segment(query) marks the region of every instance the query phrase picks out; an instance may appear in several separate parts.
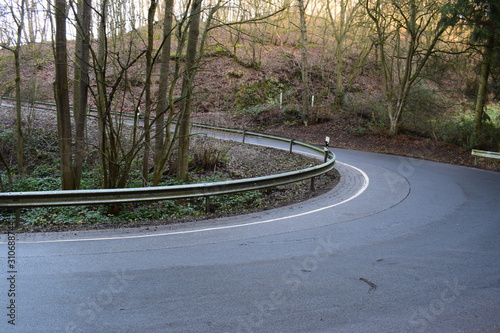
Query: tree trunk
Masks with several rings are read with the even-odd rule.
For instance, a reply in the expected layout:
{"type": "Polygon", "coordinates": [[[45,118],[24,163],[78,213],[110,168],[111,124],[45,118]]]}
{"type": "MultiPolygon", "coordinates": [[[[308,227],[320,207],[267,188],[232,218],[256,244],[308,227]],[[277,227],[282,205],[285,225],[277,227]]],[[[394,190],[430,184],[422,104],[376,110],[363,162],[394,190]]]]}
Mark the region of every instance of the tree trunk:
{"type": "Polygon", "coordinates": [[[88,98],[89,76],[89,43],[90,33],[91,11],[91,0],[80,0],[78,4],[78,20],[75,53],[75,65],[74,76],[73,109],[75,124],[75,150],[74,173],[75,188],[80,188],[81,179],[85,154],[85,137],[87,114],[88,98]]]}
{"type": "Polygon", "coordinates": [[[170,108],[169,97],[168,99],[170,65],[171,42],[173,19],[173,10],[174,0],[165,0],[165,11],[163,37],[163,46],[161,58],[160,72],[159,93],[156,114],[155,137],[155,164],[153,186],[158,185],[161,175],[162,174],[166,164],[165,156],[166,152],[164,145],[168,145],[170,142],[170,130],[171,116],[165,125],[165,114],[169,109],[171,115],[174,111],[170,108]]]}
{"type": "Polygon", "coordinates": [[[26,5],[27,9],[28,35],[28,43],[35,43],[36,41],[35,29],[34,25],[36,24],[39,19],[37,17],[36,18],[37,14],[36,4],[34,0],[32,0],[27,2],[26,5]]]}
{"type": "Polygon", "coordinates": [[[399,101],[393,105],[388,106],[388,113],[390,121],[389,136],[394,137],[398,135],[399,133],[400,121],[402,116],[404,105],[405,107],[406,102],[404,101],[399,101]]]}
{"type": "Polygon", "coordinates": [[[303,90],[302,91],[302,114],[305,124],[308,124],[309,121],[314,122],[314,120],[311,116],[309,110],[309,84],[308,61],[308,53],[307,46],[308,48],[307,33],[307,27],[304,0],[298,0],[299,11],[300,15],[300,21],[301,43],[301,69],[303,90]]]}
{"type": "Polygon", "coordinates": [[[108,141],[106,129],[107,123],[107,107],[106,84],[107,43],[106,36],[106,26],[107,8],[108,4],[107,0],[103,0],[101,4],[101,12],[99,16],[100,20],[98,30],[98,48],[94,66],[97,86],[96,103],[98,116],[99,132],[99,145],[101,164],[103,179],[103,188],[111,188],[112,186],[110,178],[110,169],[108,166],[112,163],[108,159],[108,148],[107,141],[108,141]]]}
{"type": "Polygon", "coordinates": [[[189,33],[186,54],[186,62],[182,85],[182,100],[180,120],[179,139],[179,147],[177,169],[177,179],[184,181],[188,181],[189,149],[190,121],[191,113],[192,91],[193,91],[197,62],[197,47],[199,32],[202,0],[194,0],[192,6],[189,27],[189,33]]]}
{"type": "Polygon", "coordinates": [[[151,0],[150,6],[148,12],[148,40],[146,52],[146,70],[147,70],[145,86],[145,92],[146,98],[145,105],[144,128],[145,133],[143,163],[142,173],[143,177],[143,186],[147,186],[148,175],[149,171],[149,160],[151,148],[151,129],[150,118],[152,105],[151,90],[151,79],[153,68],[153,61],[152,56],[154,37],[154,17],[156,10],[157,4],[156,0],[151,0]]]}
{"type": "MultiPolygon", "coordinates": [[[[338,24],[337,29],[339,30],[334,32],[334,35],[336,43],[335,57],[336,67],[335,73],[336,79],[335,100],[335,104],[339,106],[343,106],[344,84],[343,76],[344,74],[344,61],[343,57],[344,53],[344,47],[346,31],[346,10],[347,4],[344,2],[347,0],[344,0],[339,3],[340,11],[338,18],[331,15],[331,10],[329,7],[330,18],[333,24],[334,20],[338,20],[338,24]]],[[[330,2],[328,2],[328,6],[330,6],[330,2]]]]}
{"type": "Polygon", "coordinates": [[[5,45],[1,46],[13,52],[15,69],[15,97],[16,129],[16,151],[18,171],[19,175],[24,173],[24,136],[22,124],[21,92],[20,50],[22,41],[22,37],[24,26],[25,0],[21,1],[20,17],[14,17],[14,20],[17,27],[17,34],[15,47],[12,49],[5,45]]]}
{"type": "Polygon", "coordinates": [[[335,73],[336,77],[336,81],[335,98],[334,103],[338,106],[343,106],[344,97],[344,84],[343,75],[344,73],[342,59],[343,55],[339,45],[337,45],[336,56],[336,68],[335,73]]]}
{"type": "Polygon", "coordinates": [[[55,8],[56,26],[55,65],[56,76],[55,81],[55,97],[57,105],[57,118],[61,163],[62,185],[62,189],[67,190],[75,188],[74,180],[72,170],[72,144],[71,121],[69,98],[68,83],[66,29],[66,4],[65,0],[56,0],[55,8]]]}
{"type": "Polygon", "coordinates": [[[21,99],[21,85],[20,62],[19,47],[17,47],[14,53],[15,65],[15,92],[16,108],[15,106],[16,114],[16,134],[17,144],[16,142],[17,157],[18,173],[23,175],[24,171],[24,159],[23,155],[24,149],[24,135],[22,125],[21,99]]]}
{"type": "Polygon", "coordinates": [[[483,115],[484,106],[486,102],[487,98],[487,90],[488,80],[490,72],[494,42],[494,34],[490,34],[484,49],[483,60],[481,66],[481,71],[477,96],[475,110],[475,134],[476,138],[480,137],[482,129],[483,115]]]}

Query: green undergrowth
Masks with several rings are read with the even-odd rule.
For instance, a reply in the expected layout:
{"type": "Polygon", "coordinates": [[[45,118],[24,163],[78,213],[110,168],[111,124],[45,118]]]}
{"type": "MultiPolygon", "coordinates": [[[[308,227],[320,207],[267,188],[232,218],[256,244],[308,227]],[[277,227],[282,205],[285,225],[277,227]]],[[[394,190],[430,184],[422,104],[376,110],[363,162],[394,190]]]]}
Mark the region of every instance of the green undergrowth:
{"type": "MultiPolygon", "coordinates": [[[[249,191],[240,193],[210,197],[208,213],[205,198],[160,201],[113,205],[49,207],[45,208],[21,209],[22,220],[21,230],[39,231],[49,226],[68,226],[91,225],[95,224],[119,226],[132,224],[148,220],[165,221],[173,221],[213,214],[230,214],[250,208],[259,208],[266,195],[261,191],[249,191]]],[[[55,169],[39,167],[29,176],[15,177],[12,186],[12,192],[39,191],[48,191],[59,190],[61,186],[60,178],[55,169]]],[[[98,183],[98,173],[85,172],[82,183],[82,189],[94,189],[98,183]]],[[[208,177],[203,177],[199,175],[192,180],[197,183],[222,181],[230,179],[225,175],[216,173],[208,177]]],[[[0,226],[11,226],[15,218],[13,211],[7,210],[0,210],[0,226]]],[[[130,187],[140,187],[141,183],[139,175],[132,175],[130,187]]],[[[165,179],[161,185],[175,185],[180,183],[172,179],[165,179]]]]}
{"type": "MultiPolygon", "coordinates": [[[[176,200],[167,200],[155,202],[124,204],[119,205],[119,213],[115,214],[110,213],[116,206],[110,205],[88,206],[74,206],[22,209],[20,230],[27,231],[42,231],[48,227],[53,228],[59,226],[63,229],[68,226],[96,225],[117,227],[124,226],[129,226],[146,221],[157,221],[161,222],[176,221],[207,215],[205,199],[176,200]]],[[[242,193],[216,196],[210,198],[209,205],[210,209],[208,213],[227,214],[235,213],[248,208],[249,205],[258,208],[265,195],[260,191],[250,191],[242,193]]],[[[0,210],[0,224],[6,227],[13,225],[15,217],[12,211],[0,210]]]]}
{"type": "MultiPolygon", "coordinates": [[[[160,224],[191,219],[203,216],[216,216],[220,214],[229,214],[236,213],[249,208],[249,206],[258,208],[265,197],[262,191],[251,191],[242,193],[223,195],[211,197],[209,201],[209,212],[206,211],[207,206],[204,198],[184,200],[168,200],[144,203],[122,204],[118,205],[119,213],[115,214],[109,213],[114,209],[118,208],[114,205],[52,207],[44,208],[22,209],[21,216],[20,231],[42,231],[49,226],[51,230],[60,225],[62,231],[68,226],[76,227],[85,225],[89,226],[96,225],[107,227],[133,226],[135,224],[141,224],[147,221],[156,221],[160,224]]],[[[12,211],[0,210],[0,226],[9,227],[13,225],[15,217],[12,211]]]]}

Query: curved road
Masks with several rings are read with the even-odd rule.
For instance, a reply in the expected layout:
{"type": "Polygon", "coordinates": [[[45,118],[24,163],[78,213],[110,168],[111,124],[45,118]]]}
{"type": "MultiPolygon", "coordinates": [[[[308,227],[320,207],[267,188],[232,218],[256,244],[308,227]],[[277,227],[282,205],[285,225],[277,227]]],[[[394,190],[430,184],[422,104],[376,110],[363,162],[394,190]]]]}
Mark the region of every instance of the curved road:
{"type": "Polygon", "coordinates": [[[0,238],[0,255],[2,276],[0,332],[500,332],[500,173],[386,155],[335,149],[342,182],[331,192],[296,205],[250,215],[157,228],[57,234],[19,235],[16,246],[16,266],[15,281],[8,280],[6,236],[0,238]],[[8,323],[9,304],[8,290],[10,281],[15,283],[15,326],[8,323]]]}

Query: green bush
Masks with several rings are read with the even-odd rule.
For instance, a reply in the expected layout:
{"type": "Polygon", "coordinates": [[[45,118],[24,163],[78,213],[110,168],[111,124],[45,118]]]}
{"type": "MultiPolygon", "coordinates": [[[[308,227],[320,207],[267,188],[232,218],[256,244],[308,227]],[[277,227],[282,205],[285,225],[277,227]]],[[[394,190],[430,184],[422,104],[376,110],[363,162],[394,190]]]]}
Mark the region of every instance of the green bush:
{"type": "Polygon", "coordinates": [[[83,171],[82,174],[81,181],[80,185],[81,189],[96,189],[100,187],[101,185],[100,180],[100,176],[97,171],[83,171]]]}
{"type": "Polygon", "coordinates": [[[366,128],[362,126],[357,126],[359,127],[355,127],[351,128],[351,132],[357,136],[363,136],[365,135],[367,130],[366,128]]]}
{"type": "Polygon", "coordinates": [[[5,127],[1,126],[0,127],[0,152],[4,157],[7,161],[10,157],[10,156],[15,154],[14,147],[15,143],[14,132],[12,129],[6,129],[5,127]]]}
{"type": "Polygon", "coordinates": [[[60,177],[52,176],[54,177],[40,177],[42,178],[31,176],[18,177],[18,178],[14,180],[13,191],[52,191],[61,189],[61,181],[60,177]]]}
{"type": "Polygon", "coordinates": [[[43,164],[39,165],[37,165],[34,169],[31,175],[32,177],[37,178],[44,178],[48,177],[52,178],[60,176],[58,174],[59,171],[55,168],[54,167],[43,164]]]}
{"type": "Polygon", "coordinates": [[[479,137],[475,135],[475,124],[473,119],[462,118],[457,121],[452,120],[443,122],[439,125],[437,125],[436,131],[438,134],[438,139],[444,142],[455,144],[463,147],[468,150],[475,149],[480,149],[496,151],[499,151],[500,135],[500,128],[490,121],[483,123],[481,135],[479,137]]]}
{"type": "Polygon", "coordinates": [[[302,119],[302,113],[299,107],[292,105],[287,105],[289,106],[285,106],[282,110],[282,114],[285,122],[291,124],[296,122],[302,119]]]}
{"type": "Polygon", "coordinates": [[[132,204],[128,205],[121,210],[119,215],[115,219],[119,221],[130,222],[142,221],[147,220],[157,220],[166,219],[174,214],[178,209],[173,201],[163,201],[159,202],[145,203],[132,204]]]}
{"type": "Polygon", "coordinates": [[[277,99],[281,91],[285,90],[285,85],[280,82],[266,78],[266,79],[256,82],[248,86],[246,86],[237,91],[236,95],[237,103],[237,107],[240,109],[247,109],[257,105],[266,104],[277,104],[277,99]]]}
{"type": "Polygon", "coordinates": [[[235,212],[241,210],[255,207],[256,208],[261,206],[264,199],[264,196],[261,191],[254,190],[256,191],[249,191],[240,193],[215,196],[210,198],[210,205],[212,211],[223,212],[235,212]]]}
{"type": "Polygon", "coordinates": [[[422,82],[412,88],[412,89],[408,98],[407,105],[402,119],[401,128],[406,131],[425,137],[432,137],[433,134],[431,122],[436,119],[440,119],[447,116],[446,112],[449,107],[449,103],[447,103],[444,96],[435,89],[422,82]]]}
{"type": "Polygon", "coordinates": [[[98,207],[98,208],[83,206],[70,206],[66,207],[60,207],[40,208],[30,209],[23,212],[22,217],[26,221],[25,225],[35,226],[58,225],[96,224],[110,222],[111,218],[105,214],[105,207],[98,207]]]}
{"type": "Polygon", "coordinates": [[[385,126],[388,121],[387,111],[387,107],[380,97],[375,97],[366,92],[357,92],[353,93],[349,93],[345,95],[345,107],[344,107],[347,112],[355,113],[359,117],[362,122],[368,122],[372,124],[377,124],[381,126],[385,126]]]}

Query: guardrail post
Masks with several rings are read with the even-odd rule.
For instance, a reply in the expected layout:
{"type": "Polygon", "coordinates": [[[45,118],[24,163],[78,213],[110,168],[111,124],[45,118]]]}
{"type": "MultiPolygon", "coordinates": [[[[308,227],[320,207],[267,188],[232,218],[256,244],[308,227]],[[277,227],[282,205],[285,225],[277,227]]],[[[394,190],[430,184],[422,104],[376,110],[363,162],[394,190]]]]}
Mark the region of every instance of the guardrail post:
{"type": "Polygon", "coordinates": [[[311,179],[309,193],[310,191],[310,195],[312,195],[315,191],[315,177],[312,177],[311,179]]]}
{"type": "Polygon", "coordinates": [[[245,129],[243,132],[243,136],[242,143],[245,143],[246,131],[245,129]]]}
{"type": "Polygon", "coordinates": [[[20,208],[16,208],[15,211],[15,226],[17,230],[20,226],[20,217],[21,211],[20,213],[20,208]]]}
{"type": "Polygon", "coordinates": [[[293,149],[294,139],[291,139],[290,142],[290,144],[289,151],[291,155],[293,149]]]}
{"type": "Polygon", "coordinates": [[[206,214],[210,213],[210,196],[205,196],[205,213],[208,213],[206,214]]]}

